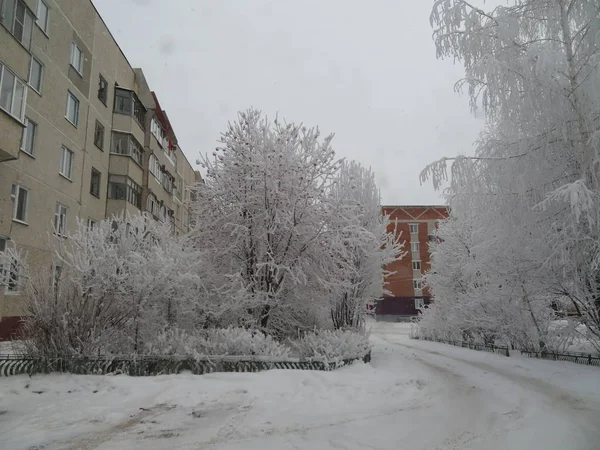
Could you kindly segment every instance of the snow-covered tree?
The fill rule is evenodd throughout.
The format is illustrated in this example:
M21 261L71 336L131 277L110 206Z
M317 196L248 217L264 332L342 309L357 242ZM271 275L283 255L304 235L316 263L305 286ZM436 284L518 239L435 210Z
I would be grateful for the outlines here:
M91 230L82 220L73 232L65 235L52 234L48 239L52 255L52 267L44 270L31 271L27 263L27 255L15 247L8 249L3 256L18 266L21 288L25 295L25 332L31 347L30 352L46 355L61 354L77 354L90 355L108 351L119 353L142 353L145 343L151 341L160 330L168 326L195 327L210 306L210 288L207 284L206 269L198 253L173 236L169 227L142 215L123 215L97 222Z
M378 193L372 173L353 163L342 163L331 148L331 135L321 140L319 130L292 123L271 122L258 111L252 109L239 114L237 121L229 125L212 157L203 157L202 162L206 169L205 183L196 188L194 206L195 228L191 235L194 245L207 255L217 271L229 279L228 297L238 305L237 320L279 335L295 334L297 330L331 325L332 318L336 327L361 325L367 308L383 291L383 265L399 255L399 247L393 237L386 233L387 220L381 217Z
M368 311L385 292L385 278L384 267L404 256L399 238L395 233L388 233L389 219L382 215L379 193L373 172L357 163L344 161L333 185L328 200L334 209L335 214L331 218L330 230L334 232L329 242L331 246L338 246L339 268L345 269L339 271L332 297L331 317L335 328L362 328Z
M457 89L467 86L473 109L483 107L487 120L487 130L481 134L474 157L445 158L427 167L422 174L423 181L431 178L437 188L445 178L448 161L452 160L448 199L452 212L466 218L471 227L474 257L469 266L478 279L476 285L486 287L478 293L478 303L486 308L469 310L480 321L491 321L502 337L533 346L545 346L553 307L566 298L578 315L576 320L584 324L589 337L600 347L600 329L598 319L596 249L600 238L598 227L600 210L598 176L600 141L600 6L596 0L523 0L485 12L463 0L437 0L431 16L438 56L456 58L464 63L467 76L457 84ZM443 290L440 280L430 275L428 282L433 291ZM444 272L434 256L432 272ZM440 310L447 299L438 293L436 300ZM437 259L443 261L444 247L440 247ZM457 327L469 327L466 322Z

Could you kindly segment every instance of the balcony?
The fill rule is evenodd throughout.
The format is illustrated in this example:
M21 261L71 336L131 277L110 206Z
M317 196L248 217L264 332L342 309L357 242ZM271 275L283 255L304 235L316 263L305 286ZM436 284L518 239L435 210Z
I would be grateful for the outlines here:
M0 110L0 130L2 130L0 134L0 162L10 161L18 158L22 134L24 125L13 117Z
M115 98L113 116L113 129L118 131L131 133L136 138L138 142L144 142L145 138L145 120L146 110L134 92L130 90L122 88L115 88Z

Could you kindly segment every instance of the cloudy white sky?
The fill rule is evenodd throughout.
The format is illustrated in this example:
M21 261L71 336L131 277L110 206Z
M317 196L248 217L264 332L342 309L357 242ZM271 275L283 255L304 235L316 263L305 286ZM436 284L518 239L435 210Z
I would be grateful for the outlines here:
M429 185L421 186L417 175L426 164L442 156L473 153L472 143L484 123L470 114L466 95L458 96L453 90L454 82L463 75L462 66L436 59L429 21L431 0L302 0L97 0L93 1L132 65L143 69L151 88L157 92L161 105L168 113L183 150L194 165L199 153L211 152L228 121L235 119L237 111L253 106L273 117L277 113L286 120L319 126L324 133L335 133L334 147L340 156L357 160L375 170L385 204L436 204L442 201Z

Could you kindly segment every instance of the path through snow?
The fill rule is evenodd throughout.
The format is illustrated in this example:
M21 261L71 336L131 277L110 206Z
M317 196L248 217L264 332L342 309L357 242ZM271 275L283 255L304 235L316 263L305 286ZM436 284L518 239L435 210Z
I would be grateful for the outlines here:
M173 449L372 449L545 449L600 449L600 369L578 365L500 356L428 342L408 340L408 327L403 324L375 324L373 332L374 350L372 364L358 364L332 372L292 371L273 371L254 374L225 374L164 376L143 378L58 375L28 377L24 376L0 379L0 448L13 450L24 449Z

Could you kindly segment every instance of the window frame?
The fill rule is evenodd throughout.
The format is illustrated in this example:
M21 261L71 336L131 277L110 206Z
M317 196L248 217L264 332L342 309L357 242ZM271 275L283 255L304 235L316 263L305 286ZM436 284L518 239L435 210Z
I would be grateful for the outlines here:
M100 121L96 119L94 133L94 144L99 150L104 151L103 147L106 130L104 126ZM100 141L98 144L98 132L100 128L101 130L100 138L99 141Z
M30 9L24 0L14 0L12 7L12 14L7 21L11 22L6 24L6 20L0 19L0 24L5 27L12 36L24 47L29 51L31 46L34 24L36 20L36 15ZM18 17L18 11L20 5L23 11L23 17L22 22ZM16 28L17 22L21 28L21 37L18 37ZM6 4L2 3L4 7Z
M80 110L80 102L78 98L69 90L67 92L67 100L65 117L73 126L78 127ZM70 105L69 100L74 100L75 121L74 123L69 117Z
M139 125L141 129L145 131L145 119L147 112L147 110L140 100L135 92L131 90L117 86L115 89L115 99L113 107L113 112L119 114L127 115L133 117Z
M108 83L106 79L99 72L99 81L97 97L105 106L107 106L108 100ZM101 92L104 92L104 100L101 96ZM104 90L102 91L101 87L104 82Z
M99 199L100 198L101 186L101 177L102 173L97 169L95 167L91 167L90 189L90 194L95 197ZM97 179L96 188L94 191L94 179L95 175Z
M11 199L13 203L12 221L27 225L28 214L30 195L30 189L22 185L17 183L13 183L11 187ZM19 210L19 205L22 191L25 192L25 198L22 210L22 218L17 217Z
M55 207L54 224L54 231L56 235L61 236L65 236L67 231L67 221L68 207L60 202L57 202ZM58 218L58 224L56 223ZM61 213L64 211L64 214Z
M48 30L50 15L50 9L46 2L43 0L38 0L36 10L36 20L35 22L36 24L46 36L49 36ZM43 4L46 10L46 15L45 22L42 27L42 25L40 25L40 5Z
M130 157L137 164L141 167L143 167L144 157L144 148L131 133L115 131L113 131L111 135L111 140L110 153ZM126 136L126 149L122 149L117 151L115 142L124 138Z
M412 263L412 267L413 271L420 271L421 269L421 261L419 260L413 260ZM419 267L414 267L417 266Z
M411 252L415 253L416 252L420 252L420 243L418 242L411 242Z
M83 51L75 41L72 41L70 59L70 66L73 67L78 74L83 77L84 61L85 57ZM77 56L77 52L79 56L77 61L74 60ZM78 66L75 66L75 61Z
M419 228L419 224L417 223L409 223L409 230L410 234L418 234ZM413 229L413 228L415 228L414 232Z
M141 196L142 190L141 186L134 182L132 179L125 175L109 175L108 182L108 191L107 198L113 200L124 200L141 210ZM124 192L118 196L114 196L112 186L114 185L120 185Z
M29 68L28 85L30 87L37 93L41 95L42 91L44 71L44 66L39 59L32 54L31 56ZM39 79L38 86L34 86L31 82L32 71L33 67L34 61L38 64L40 68L39 73Z
M421 310L425 308L424 298L415 298L414 300L415 304L414 305L416 310Z
M420 279L413 279L413 286L414 290L422 290L423 288L422 280Z
M10 106L8 110L3 107L0 101L0 109L23 124L27 102L27 84L16 75L13 71L6 67L7 66L0 61L0 100L4 83L4 79L6 72L13 76L13 80L10 101ZM22 87L23 91L20 108L20 115L16 115L14 112L15 108L15 101L17 97L15 94L17 90L17 83Z
M27 117L23 120L25 121L25 126L23 129L20 150L25 153L31 157L35 158L35 147L37 130L38 124ZM32 129L31 142L32 142L29 146L29 142L28 135L29 125L32 125ZM27 147L30 147L30 151L28 151Z
M61 151L61 158L60 165L59 174L70 181L72 181L73 168L74 156L74 152L62 144ZM63 171L65 164L65 155L69 153L70 157L68 175L65 173Z

